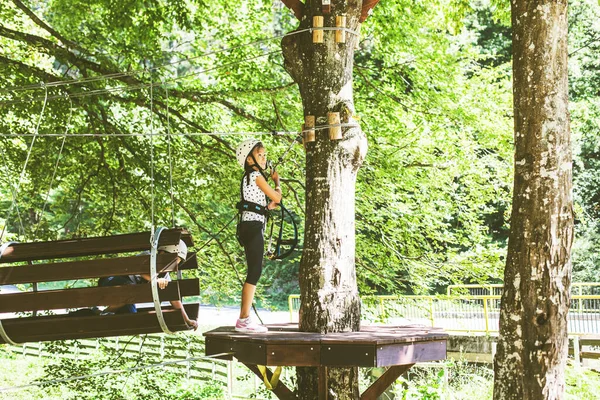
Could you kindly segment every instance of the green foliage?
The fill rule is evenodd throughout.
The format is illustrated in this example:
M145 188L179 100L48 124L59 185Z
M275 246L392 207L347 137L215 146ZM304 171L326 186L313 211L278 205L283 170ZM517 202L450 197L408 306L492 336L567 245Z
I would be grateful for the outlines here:
M52 30L37 24L11 2L2 3L3 26L17 33L0 35L0 88L121 73L128 75L79 83L0 92L0 172L0 225L8 227L3 239L47 240L148 230L152 224L185 226L192 231L199 254L202 302L236 303L245 273L244 253L234 239L234 223L215 236L234 216L241 172L232 154L240 136L183 136L188 133L296 130L302 118L302 103L297 89L283 67L278 35L293 30L298 23L281 3L266 1L246 3L187 1L118 4L104 0L90 2L57 0L26 3ZM447 284L498 281L502 277L512 183L512 115L509 10L507 1L458 1L416 2L406 0L382 3L362 27L361 49L356 52L354 76L355 109L369 140L369 153L357 181L357 271L362 294L441 292ZM588 250L574 257L587 265L580 270L592 271L595 263L589 253L595 243L596 153L597 101L597 6L589 0L572 1L573 131L579 147L575 162L576 198L590 232ZM283 306L289 293L297 291L299 253L291 259L267 263L257 298L263 306ZM304 151L294 145L280 166L287 206L302 220L304 199ZM12 193L32 143L31 136L13 137L5 134L33 134L39 121L39 130L17 196L17 208L11 209ZM294 138L262 136L273 160L283 153ZM114 136L66 138L49 137L42 134L96 134Z
M433 6L425 3L411 9L410 14L402 13L400 4L381 10L382 18L373 21L373 46L368 53L357 55L357 109L370 141L367 163L359 175L357 227L358 270L365 281L361 291L381 293L398 290L410 293L427 293L451 282L480 281L501 277L502 260L498 252L504 246L505 232L503 211L508 208L511 172L511 127L509 118L511 103L508 66L502 65L493 70L478 63L480 50L465 35L454 37L434 28L441 23ZM386 28L388 24L405 27L399 31L391 31ZM390 51L389 43L396 43Z
M89 2L53 1L39 3L33 11L56 30L61 37L36 24L20 10L14 10L9 27L44 38L37 42L23 36L16 40L0 39L13 48L10 58L1 64L5 71L0 80L3 87L129 71L130 76L2 94L2 100L33 100L2 105L1 133L33 133L39 119L39 133L89 133L131 135L108 137L68 137L61 152L61 137L37 137L18 196L18 209L10 213L7 238L46 240L147 230L151 224L171 226L174 211L176 225L188 227L196 240L203 302L217 303L237 301L245 267L243 253L233 238L234 224L204 246L233 216L240 173L231 151L240 138L233 136L175 136L169 140L165 133L296 130L302 117L300 95L282 66L279 39L255 40L294 29L296 22L286 8L266 1L242 6L218 2L133 3L123 6L100 0ZM499 277L510 186L510 90L506 65L487 69L482 43L493 39L474 40L465 35L450 36L443 27L455 16L474 12L467 5L406 2L383 3L363 27L363 46L356 56L355 78L356 108L371 145L357 185L358 274L362 292L430 292L452 282L483 281ZM283 305L289 292L297 292L299 251L294 258L267 264L258 300L265 305ZM0 137L8 173L0 177L0 219L7 215L11 204L10 187L16 181L32 141L31 137ZM288 206L302 221L304 197L304 151L295 145L280 166ZM273 159L283 152L293 138L264 136L264 141ZM157 86L107 92L118 87L151 83ZM65 39L71 42L64 51L54 47ZM175 203L171 204L171 167ZM153 132L157 137L133 136ZM50 97L42 114L46 94Z
M600 91L600 77L598 73L600 44L598 40L600 33L600 7L592 0L575 0L570 3L569 18L569 49L570 53L569 70L570 93L571 99L570 106L574 153L573 168L573 180L577 238L574 243L572 252L573 264L573 278L577 280L590 281L600 281L599 266L597 255L600 244L600 193L598 189L598 170L600 163L598 119L600 114L600 103L597 96Z

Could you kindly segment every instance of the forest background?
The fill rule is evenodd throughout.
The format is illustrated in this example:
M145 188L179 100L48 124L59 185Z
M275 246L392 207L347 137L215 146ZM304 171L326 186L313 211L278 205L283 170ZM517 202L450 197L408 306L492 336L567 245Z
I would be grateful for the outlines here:
M155 225L187 227L196 239L203 304L236 303L245 266L242 249L235 240L233 224L203 247L234 215L242 172L235 161L234 148L246 135L200 135L212 132L261 132L271 158L277 160L295 139L295 135L273 136L270 131L298 131L304 117L298 89L284 69L280 46L281 36L297 27L293 14L278 1L242 2L181 0L163 1L56 0L20 2L0 0L0 229L5 228L2 240L35 241L135 232L151 229L153 209ZM425 1L382 1L362 27L360 49L356 51L354 84L356 112L370 144L365 164L357 176L356 260L360 294L430 294L443 292L452 283L501 283L507 245L513 170L513 142L510 21L507 2L443 0ZM577 236L573 248L573 281L600 281L596 248L600 243L600 133L600 4L590 0L572 0L569 5L569 60L570 106L574 151L574 187ZM288 294L298 293L298 267L302 245L291 258L267 262L259 289L260 305L285 306ZM279 166L285 201L302 228L304 196L304 152L301 144L293 145ZM65 133L99 135L62 138Z

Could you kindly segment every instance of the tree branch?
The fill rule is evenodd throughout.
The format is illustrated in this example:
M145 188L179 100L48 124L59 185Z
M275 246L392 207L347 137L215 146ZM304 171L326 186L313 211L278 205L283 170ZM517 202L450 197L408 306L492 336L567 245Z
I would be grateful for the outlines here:
M16 6L24 12L34 23L40 27L45 30L64 44L71 48L76 49L88 55L91 55L91 53L76 43L67 39L43 21L38 17L23 3L19 0L13 0Z

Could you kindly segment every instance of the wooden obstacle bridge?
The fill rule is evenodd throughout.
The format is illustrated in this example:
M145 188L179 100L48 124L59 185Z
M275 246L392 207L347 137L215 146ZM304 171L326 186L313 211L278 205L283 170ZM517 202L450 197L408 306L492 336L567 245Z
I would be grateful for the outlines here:
M272 387L273 392L281 400L293 400L297 398L293 392L282 383L273 380L273 376L279 373L270 371L266 366L290 366L317 367L319 372L319 400L328 400L327 369L331 367L388 367L387 371L372 384L361 396L361 400L375 400L403 373L412 367L415 363L442 360L446 358L446 344L448 335L439 328L407 326L367 326L356 332L323 334L300 332L296 324L280 324L268 325L269 331L265 333L244 333L236 332L233 327L221 327L203 334L206 338L205 349L207 356L230 353L230 355L215 357L230 360L236 358Z
M146 284L100 287L73 288L57 290L36 290L40 282L67 281L124 275L147 274L154 276L162 272L177 272L183 269L198 269L195 253L188 254L187 260L177 266L177 254L156 254L158 246L177 245L181 238L189 247L194 244L191 235L184 229L160 229L153 233L149 232L68 240L27 243L4 243L0 249L0 262L11 266L0 266L0 285L32 284L33 291L0 294L0 313L10 316L0 319L0 343L18 344L18 343L155 333L163 331L174 332L188 329L180 311L170 306L161 306L162 301L180 300L184 296L199 295L199 279L175 279L163 290L158 291L155 280ZM140 309L134 314L100 315L56 314L56 310L71 310L109 304L130 304L154 302L154 308ZM195 320L198 315L198 304L186 304L185 309L190 319ZM150 251L150 255L130 255L141 251Z

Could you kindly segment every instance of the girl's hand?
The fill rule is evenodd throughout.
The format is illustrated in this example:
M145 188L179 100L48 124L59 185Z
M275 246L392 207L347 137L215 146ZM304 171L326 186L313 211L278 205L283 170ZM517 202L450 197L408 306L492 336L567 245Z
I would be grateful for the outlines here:
M198 322L194 320L187 319L186 321L185 321L189 329L196 330L197 330L198 326Z
M272 209L276 208L277 204L278 203L276 203L272 201L272 202L269 203L267 207L268 210L272 210Z
M165 278L158 278L157 280L157 284L160 289L164 289L166 288L168 284L168 280Z
M271 174L272 175L270 175L273 181L276 185L277 187L279 184L279 180L280 178L278 173L276 169L272 169Z

